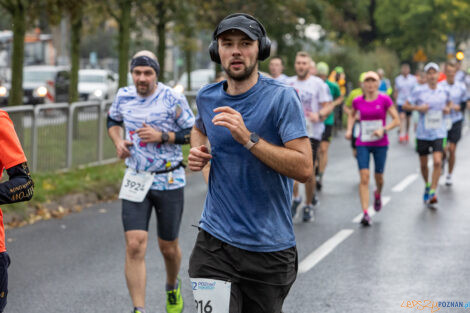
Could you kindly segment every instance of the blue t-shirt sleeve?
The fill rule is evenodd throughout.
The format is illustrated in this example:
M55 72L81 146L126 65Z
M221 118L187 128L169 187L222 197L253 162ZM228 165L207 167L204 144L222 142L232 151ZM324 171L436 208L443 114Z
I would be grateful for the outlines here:
M114 120L120 122L124 121L123 120L123 117L120 110L120 103L122 96L122 94L125 92L122 87L121 89L119 89L115 98L108 112L109 117Z
M207 135L203 120L200 113L202 109L200 103L199 93L196 98L196 103L198 111L197 116L196 114L195 122L194 126L201 132L206 135Z
M185 96L182 95L179 97L179 101L177 105L177 113L179 110L180 114L176 119L176 124L183 129L190 128L194 125L195 121L194 115L189 105Z
M278 106L277 117L277 125L280 137L283 143L302 137L307 137L305 118L301 107L301 103L298 95L293 88L285 88L282 92L282 96L280 97L280 102Z

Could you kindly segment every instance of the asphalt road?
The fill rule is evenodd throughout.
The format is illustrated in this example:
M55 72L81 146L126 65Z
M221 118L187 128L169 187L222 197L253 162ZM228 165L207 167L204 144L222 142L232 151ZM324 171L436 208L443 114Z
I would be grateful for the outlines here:
M330 152L330 160L325 177L315 221L311 223L303 223L296 219L295 224L301 271L284 305L284 313L356 312L360 313L393 312L416 312L419 307L415 301L457 301L465 303L470 302L470 207L469 203L470 151L470 136L465 135L459 145L456 170L453 187L439 186L439 203L436 210L429 209L422 204L423 183L418 172L418 158L411 145L398 145L394 131L386 167L383 210L373 217L373 225L365 229L352 220L361 212L357 188L359 179L356 162L352 157L348 142L341 137L334 137ZM7 231L7 247L12 259L10 270L10 294L6 313L95 312L109 313L130 312L131 306L123 274L124 260L124 244L119 201L97 205L59 220L42 221L30 226ZM183 281L183 295L186 305L185 312L195 312L187 272L189 256L198 230L192 226L198 223L206 191L201 174L189 174L185 197L186 205L180 236L183 255L181 274ZM147 309L149 313L164 312L164 265L158 250L155 234L155 221L152 221L147 258ZM465 309L447 308L441 304L439 312L459 312ZM423 312L436 312L438 308L421 308Z

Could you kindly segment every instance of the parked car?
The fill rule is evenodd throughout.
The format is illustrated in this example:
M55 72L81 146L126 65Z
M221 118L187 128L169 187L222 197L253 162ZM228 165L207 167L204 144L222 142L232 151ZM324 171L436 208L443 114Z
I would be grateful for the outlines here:
M36 66L27 66L23 68L23 104L36 104L62 102L68 102L69 81L70 75L68 67L58 66L38 65ZM7 102L11 86L11 83L6 83L0 87L0 102Z
M191 91L197 91L205 85L213 82L215 78L215 73L214 69L199 69L191 72ZM184 72L181 76L174 88L180 92L187 91L188 76L187 72Z
M114 97L117 90L118 83L116 79L116 75L112 71L101 69L80 69L79 72L79 80L78 89L80 97L80 100L86 101L89 100L102 100L111 99Z

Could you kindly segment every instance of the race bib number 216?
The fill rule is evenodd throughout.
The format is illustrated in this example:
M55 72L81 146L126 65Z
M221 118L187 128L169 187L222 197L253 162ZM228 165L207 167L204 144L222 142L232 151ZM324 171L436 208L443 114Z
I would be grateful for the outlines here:
M202 278L191 278L192 289L196 306L196 313L229 313L229 309L231 288L231 283L229 282L218 280Z

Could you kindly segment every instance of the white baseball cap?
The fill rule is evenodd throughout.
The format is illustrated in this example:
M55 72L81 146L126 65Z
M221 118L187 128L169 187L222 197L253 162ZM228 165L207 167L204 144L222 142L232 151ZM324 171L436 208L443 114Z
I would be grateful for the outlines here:
M431 69L433 69L437 72L441 71L440 70L439 66L437 66L439 65L433 62L429 62L424 68L424 71L427 72Z

